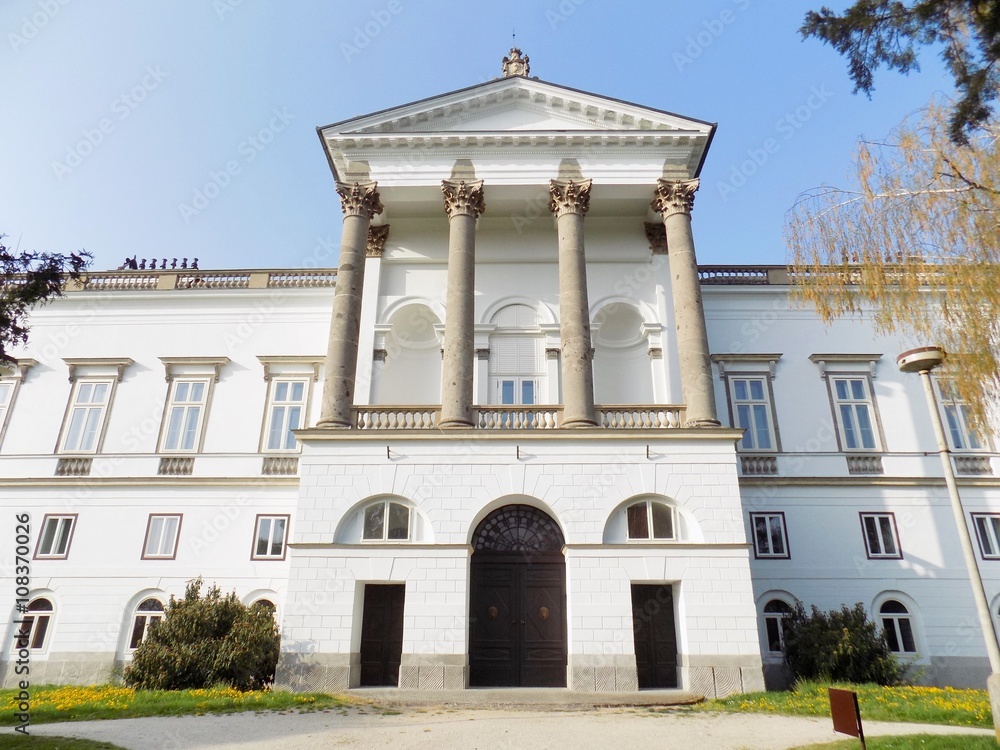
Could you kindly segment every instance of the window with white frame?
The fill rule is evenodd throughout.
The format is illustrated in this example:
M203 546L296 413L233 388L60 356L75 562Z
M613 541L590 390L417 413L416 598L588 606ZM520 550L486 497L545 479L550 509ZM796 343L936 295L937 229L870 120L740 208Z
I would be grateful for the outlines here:
M182 518L181 514L150 514L147 526L142 555L142 559L174 559L176 555L177 542Z
M633 541L671 541L676 539L675 522L673 508L663 503L648 500L634 503L625 508L627 539Z
M206 408L210 381L206 379L196 379L178 378L172 382L165 416L166 422L161 447L162 451L195 452L200 450L202 430Z
M27 605L27 611L14 631L13 651L17 651L24 648L34 651L41 651L45 649L53 612L53 606L47 598L36 598Z
M869 378L863 375L854 376L830 375L830 385L841 448L845 451L880 451L877 425Z
M788 626L788 619L792 613L792 607L786 602L780 599L772 599L765 604L763 611L766 641L766 650L768 654L777 655L783 653L786 630Z
M395 501L387 500L373 503L364 508L363 517L362 541L388 542L399 541L408 541L410 537L410 507Z
M59 451L69 453L93 453L98 450L107 416L114 380L110 379L79 379L75 382L64 421L62 442Z
M490 377L489 400L491 404L512 405L534 405L543 402L541 391L545 372L544 341L539 329L539 317L536 310L526 305L513 304L503 308L494 315L492 321L496 327L489 340L489 369Z
M261 560L283 560L285 556L285 544L289 515L283 515L275 516L257 515L253 551L251 558Z
M861 513L860 515L868 558L877 559L901 559L902 555L894 517L893 513Z
M940 398L940 405L951 450L960 451L970 451L983 450L987 447L981 436L972 428L967 405L955 389L954 382L948 379L936 379Z
M891 652L900 655L913 654L917 652L911 617L905 605L896 600L891 599L884 602L880 607L879 612L882 623L885 638Z
M76 514L66 514L64 515L45 515L42 522L41 531L36 548L35 559L67 559L77 516Z
M972 518L983 559L1000 559L1000 514L991 514L973 513Z
M268 452L287 451L294 451L299 448L292 431L304 426L308 383L306 379L297 379L273 378L270 385L265 431L264 450Z
M740 449L746 451L773 451L777 449L769 384L766 377L729 376L728 380L734 426L744 430L744 436L739 444Z
M779 512L750 513L750 520L755 554L756 558L789 558L789 553L785 525L784 513Z
M165 616L163 603L155 598L147 598L137 606L134 614L128 649L135 650L143 642L151 630L157 626Z

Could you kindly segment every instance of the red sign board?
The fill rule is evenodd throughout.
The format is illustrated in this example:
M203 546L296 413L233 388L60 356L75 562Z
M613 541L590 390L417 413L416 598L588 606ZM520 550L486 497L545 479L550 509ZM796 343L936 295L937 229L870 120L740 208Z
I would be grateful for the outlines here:
M860 739L862 748L865 749L865 743L859 706L856 693L848 690L828 688L833 726L835 732L857 737Z

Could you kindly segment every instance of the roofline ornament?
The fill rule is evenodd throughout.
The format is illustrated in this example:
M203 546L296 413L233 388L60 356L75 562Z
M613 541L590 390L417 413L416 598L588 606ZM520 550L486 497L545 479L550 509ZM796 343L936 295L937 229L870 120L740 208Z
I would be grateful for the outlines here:
M509 52L509 56L505 56L502 60L502 77L523 76L527 77L530 73L529 57L523 54L521 50L517 47L512 47Z

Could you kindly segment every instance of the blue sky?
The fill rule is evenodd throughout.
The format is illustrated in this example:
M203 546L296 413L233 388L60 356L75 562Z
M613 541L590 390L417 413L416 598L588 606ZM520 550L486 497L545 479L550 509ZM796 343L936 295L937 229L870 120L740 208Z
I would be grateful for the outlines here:
M531 57L532 75L551 82L719 123L695 204L694 229L700 263L751 264L786 262L781 225L797 194L823 183L846 184L857 137L881 138L906 115L951 85L934 54L922 55L923 72L904 77L888 72L878 75L873 100L852 93L844 61L835 51L796 33L812 0L635 0L625 3L602 0L375 0L362 2L245 0L4 0L0 7L0 176L0 229L10 247L42 251L90 250L96 271L117 267L125 257L198 257L202 268L303 267L338 245L342 212L315 127L493 79L516 31L518 45ZM212 181L221 186L209 201L195 198ZM850 3L825 2L838 10ZM232 161L238 170L222 176Z

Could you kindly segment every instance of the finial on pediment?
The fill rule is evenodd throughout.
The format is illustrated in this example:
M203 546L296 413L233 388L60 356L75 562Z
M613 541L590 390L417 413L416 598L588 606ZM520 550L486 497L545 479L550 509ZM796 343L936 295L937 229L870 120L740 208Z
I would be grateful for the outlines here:
M503 77L520 76L528 76L530 72L529 56L523 54L521 50L517 47L512 47L509 53L509 57L505 56L502 61L502 67Z

